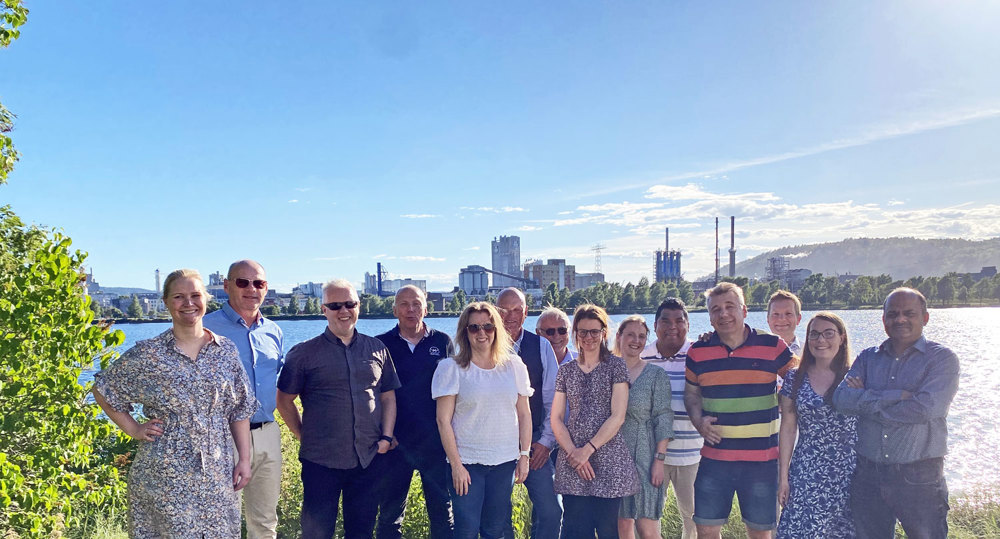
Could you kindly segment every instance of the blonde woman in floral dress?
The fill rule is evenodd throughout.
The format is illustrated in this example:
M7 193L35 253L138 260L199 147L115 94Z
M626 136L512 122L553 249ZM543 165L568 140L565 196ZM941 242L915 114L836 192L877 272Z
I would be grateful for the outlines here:
M140 443L128 477L129 535L135 538L174 537L240 537L240 515L237 492L250 480L250 446L249 419L259 405L249 392L248 381L234 344L202 327L208 295L199 274L193 270L176 270L164 282L164 300L174 325L159 336L139 342L108 368L97 374L93 394L103 410L123 431ZM139 424L130 414L133 404L141 404L148 421ZM234 441L240 457L235 463L231 449Z

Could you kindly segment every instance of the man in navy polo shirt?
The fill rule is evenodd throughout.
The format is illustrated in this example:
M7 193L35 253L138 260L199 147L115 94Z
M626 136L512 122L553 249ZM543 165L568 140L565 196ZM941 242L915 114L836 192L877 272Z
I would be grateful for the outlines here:
M210 331L230 339L235 343L255 397L261 405L250 421L253 454L251 462L252 478L242 492L248 539L276 538L277 518L276 508L280 493L281 468L282 464L280 431L274 419L277 376L282 366L282 330L272 321L264 317L259 310L267 291L267 282L264 270L260 264L251 260L239 260L230 266L223 286L230 299L222 308L203 317L203 324Z
M430 525L430 534L433 539L444 539L452 537L453 519L448 488L448 465L436 426L436 403L431 396L431 381L439 361L453 354L452 341L446 333L429 328L423 321L427 312L425 293L417 286L407 285L396 291L393 311L398 320L396 327L376 337L389 349L401 386L395 391L397 407L395 434L397 447L385 456L380 482L380 508L376 534L377 539L399 539L410 485L414 470L419 471Z

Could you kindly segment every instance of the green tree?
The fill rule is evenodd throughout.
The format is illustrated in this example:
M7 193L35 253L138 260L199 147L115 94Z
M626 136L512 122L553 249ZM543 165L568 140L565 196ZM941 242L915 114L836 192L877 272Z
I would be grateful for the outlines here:
M6 206L0 208L0 358L0 482L0 536L46 537L65 529L76 529L89 514L123 509L125 487L115 467L98 451L103 441L118 437L109 422L98 419L99 409L85 400L90 384L80 385L81 370L92 368L96 360L102 368L114 355L108 348L122 343L125 335L95 322L89 299L80 286L85 253L70 250L71 240L57 231L24 225Z
M140 303L137 297L134 293L131 298L131 302L127 308L127 314L129 318L137 319L143 317L143 311Z
M938 280L937 287L937 296L943 303L947 304L954 300L956 296L958 285L955 274L949 273Z
M552 282L546 288L543 294L543 304L548 305L557 306L559 299L559 292L557 284L558 283Z
M693 303L694 299L694 293L692 285L689 281L683 280L679 280L677 283L677 289L678 297L687 304Z
M281 314L279 306L271 304L273 305L267 305L260 308L261 312L266 316L277 316Z
M647 308L650 302L650 284L648 279L644 275L639 281L635 289L635 302L634 307L637 309L643 309Z
M95 318L101 318L103 313L103 309L97 301L91 298L90 300L89 307L94 314Z
M449 304L449 311L457 313L461 312L465 308L467 301L466 293L462 290L457 290Z
M215 299L211 299L206 306L206 313L213 312L222 308L223 304Z
M290 298L289 302L285 309L285 313L289 315L296 315L300 312L299 301L299 296L293 293Z
M921 281L921 282L917 288L925 297L928 303L932 303L937 297L938 283L938 277L929 277Z
M311 315L315 315L321 312L319 301L319 299L315 297L311 297L307 299L305 309L305 314Z
M526 293L525 295L526 311L529 311L535 308L535 300L532 294L528 294Z
M983 278L978 281L973 287L973 294L976 296L980 303L982 303L984 299L990 296L991 291L990 279Z

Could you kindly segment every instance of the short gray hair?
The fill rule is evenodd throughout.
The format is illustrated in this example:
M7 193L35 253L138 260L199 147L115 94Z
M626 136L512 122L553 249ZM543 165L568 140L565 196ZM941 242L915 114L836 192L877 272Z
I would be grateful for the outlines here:
M333 279L325 283L322 288L324 299L328 292L334 289L346 289L356 296L357 292L353 284L348 280L341 278Z
M566 323L566 327L569 328L571 324L569 317L566 312L556 307L549 305L542 311L536 321L536 333L537 333L543 320L550 317L556 317L562 320Z
M398 300L400 293L404 291L412 291L417 294L420 299L426 303L426 295L422 289L417 286L413 285L406 285L401 287L395 292L394 297L394 302Z

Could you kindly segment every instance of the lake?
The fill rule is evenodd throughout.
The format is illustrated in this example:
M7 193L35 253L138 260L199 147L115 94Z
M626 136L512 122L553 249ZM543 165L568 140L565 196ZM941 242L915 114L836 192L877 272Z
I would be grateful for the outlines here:
M955 491L981 485L995 485L1000 482L996 464L1000 449L1000 422L997 418L1000 404L1000 308L964 308L960 309L932 309L925 333L928 339L944 344L956 352L961 362L960 388L949 413L949 455L946 461L946 471L951 488ZM879 344L886 338L881 322L880 310L835 311L846 321L853 356L865 348ZM277 322L284 332L286 351L295 344L319 334L326 324L325 320L283 320ZM137 341L155 336L170 327L169 323L148 324L116 324L116 328L124 331L126 340L121 350L126 350ZM397 321L384 319L369 319L358 321L358 331L375 336L392 328ZM691 313L689 339L711 329L707 313ZM426 319L428 326L454 335L457 317ZM750 312L746 321L753 327L766 328L766 313ZM798 340L804 340L805 324L813 312L805 311L798 332ZM536 317L529 317L524 327L534 330ZM612 321L620 321L626 315L613 315ZM650 313L646 318L651 328L654 316ZM91 378L90 373L85 373L83 379Z

